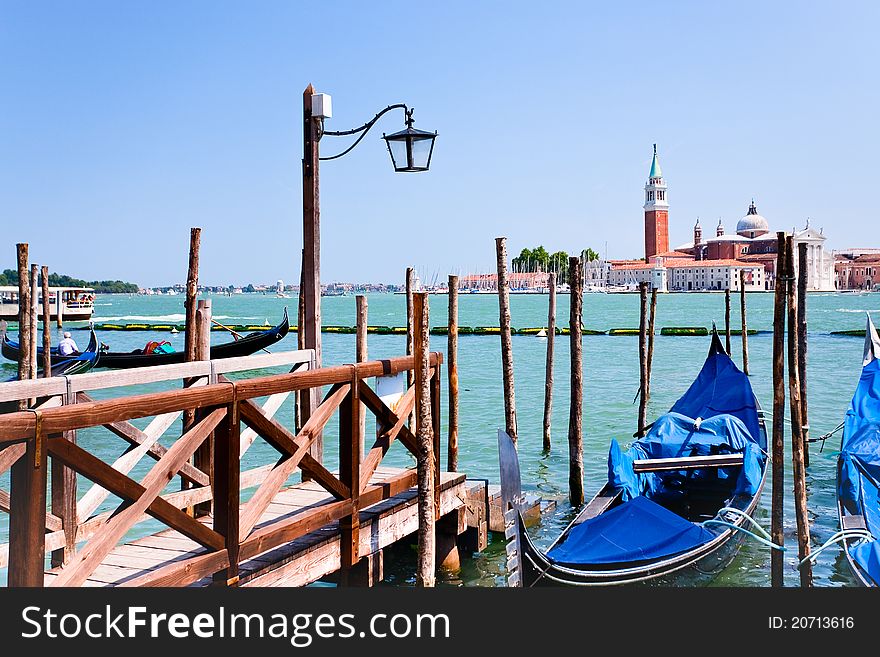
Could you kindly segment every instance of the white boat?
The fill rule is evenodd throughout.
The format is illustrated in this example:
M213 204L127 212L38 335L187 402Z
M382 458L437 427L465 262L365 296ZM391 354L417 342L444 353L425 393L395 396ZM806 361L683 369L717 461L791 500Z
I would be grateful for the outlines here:
M60 300L62 320L75 321L89 320L93 314L95 293L93 288L83 287L49 287L49 295L50 319L57 319ZM0 320L11 321L17 321L19 312L19 286L0 286ZM38 318L42 319L42 295L40 290L37 305Z

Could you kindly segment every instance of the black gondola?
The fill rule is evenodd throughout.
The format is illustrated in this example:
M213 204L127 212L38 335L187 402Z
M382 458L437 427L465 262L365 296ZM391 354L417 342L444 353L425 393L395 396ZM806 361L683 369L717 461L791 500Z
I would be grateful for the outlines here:
M609 480L545 552L538 549L530 539L516 504L520 498L519 467L515 448L506 433L499 431L502 490L504 500L511 585L557 584L583 586L624 584L658 579L691 568L701 578L715 576L733 559L744 531L749 529L767 476L767 435L762 413L747 378L728 356L714 330L709 354L696 380L668 413L659 417L650 427L646 435L624 452L614 440L609 453Z
M289 331L289 322L287 310L285 307L282 322L275 327L262 331L251 333L235 341L212 346L210 351L211 359L218 359L251 355L283 339ZM186 355L182 352L158 353L144 353L142 349L129 352L119 352L105 351L101 355L98 367L116 369L121 369L183 363ZM3 339L2 354L10 360L18 360L18 343ZM53 355L57 353L53 347Z

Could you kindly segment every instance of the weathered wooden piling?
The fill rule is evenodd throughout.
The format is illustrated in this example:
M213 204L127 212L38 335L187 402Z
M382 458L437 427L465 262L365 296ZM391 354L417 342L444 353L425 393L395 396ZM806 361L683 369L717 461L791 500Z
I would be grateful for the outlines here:
M730 290L729 288L725 290L725 348L728 355L731 355L731 297Z
M553 383L554 347L556 324L556 297L557 275L554 271L549 276L549 298L548 311L545 377L544 413L543 418L543 450L548 453L551 448L551 427Z
M436 553L435 503L434 454L433 428L429 376L429 306L427 293L420 292L413 295L413 321L415 368L415 394L416 434L418 450L417 466L418 470L418 565L416 585L422 587L433 587L435 583Z
M742 268L740 271L740 292L742 347L742 355L743 371L748 377L749 373L749 361L748 338L746 300L746 277L745 272Z
M368 324L368 303L365 295L356 295L356 362L366 362L368 358L367 328ZM360 447L361 453L363 456L366 425L366 408L361 402L358 416L359 418L359 433L361 442Z
M197 227L191 227L187 275L185 294L185 332L184 355L185 361L189 362L197 360L196 355L196 347L198 330L196 321L200 248L200 237L201 229ZM183 432L188 431L194 424L195 413L191 410L186 410L183 414ZM185 379L184 386L191 385L191 381Z
M649 313L647 335L647 357L646 380L646 400L650 401L651 391L651 378L654 347L656 310L657 300L657 289L652 287L649 309Z
M42 306L42 317L43 331L42 335L43 349L43 363L44 377L51 377L51 331L50 327L51 321L51 307L49 303L49 272L47 266L43 266L41 270Z
M38 321L39 313L38 309L40 289L39 275L40 271L39 265L32 263L30 271L30 284L31 288L30 297L30 311L29 315L31 339L29 356L31 373L31 378L37 379L39 367L38 362L38 347L39 343L38 330Z
M798 353L799 332L797 290L795 282L794 251L792 236L787 236L786 243L787 311L788 319L788 360L790 415L792 444L792 454L795 512L796 516L799 560L805 560L810 554L810 530L806 495L804 455L803 451L804 437L802 429L799 370L800 364ZM801 587L810 587L812 583L812 564L807 560L799 569Z
M505 430L516 445L517 442L517 426L514 381L514 370L511 337L511 329L509 287L507 277L507 250L505 237L497 237L496 242L497 277L498 284L499 316L504 397L505 415Z
M783 509L784 501L784 458L785 404L784 359L786 277L785 259L786 241L784 232L777 232L777 242L776 277L774 297L773 350L772 375L773 385L772 438L771 457L772 465L771 538L774 543L780 546L784 545ZM771 550L771 587L783 587L783 553L778 550Z
M59 290L56 294L56 325L58 329L63 329L63 316L64 310L63 293Z
M448 325L447 329L448 395L448 421L447 470L452 473L458 470L458 435L459 423L458 402L459 392L458 369L458 289L459 279L457 275L449 275L448 284Z
M640 304L639 329L639 339L638 343L639 351L640 379L639 396L638 419L637 433L639 437L644 436L644 429L647 423L646 417L647 411L647 302L647 282L639 282Z
M572 256L569 260L570 311L570 354L571 362L570 385L570 406L568 436L570 469L569 476L570 501L573 506L581 506L584 500L583 462L582 411L583 396L582 381L582 324L583 284L580 268L580 259Z
M798 367L800 387L801 423L804 466L808 468L810 464L809 441L809 421L807 397L807 316L806 312L808 279L807 254L807 243L800 243L798 257L798 286L797 303L798 351Z
M17 248L17 268L19 280L19 312L18 316L19 334L19 352L18 375L19 380L30 379L32 375L29 356L31 339L29 314L30 308L30 292L28 262L28 243L18 243Z
M194 360L199 361L210 360L210 356L212 305L210 299L197 300L194 328ZM210 435L193 454L193 465L209 475L209 479L213 482L214 469L213 464L213 435ZM209 514L211 510L211 501L201 503L195 506L194 513L197 517ZM203 416L203 412L196 411L194 418L197 422Z
M297 329L297 350L305 350L305 329L304 325L305 319L304 267L301 267L298 296ZM295 421L297 434L305 422L306 409L309 403L310 395L310 390L306 389L295 393ZM303 248L302 253L302 262L305 258L305 251Z
M406 314L406 355L412 355L414 352L414 308L413 304L414 282L414 267L407 267L405 273ZM414 428L416 420L416 411L414 409L409 418L408 423L410 428ZM407 387L411 386L415 377L412 372L407 372Z

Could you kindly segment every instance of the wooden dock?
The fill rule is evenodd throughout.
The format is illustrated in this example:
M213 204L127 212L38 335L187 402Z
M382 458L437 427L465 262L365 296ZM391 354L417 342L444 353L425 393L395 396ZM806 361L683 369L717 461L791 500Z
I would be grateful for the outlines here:
M302 586L333 575L341 585L371 584L381 579L383 549L418 532L417 487L422 484L418 471L384 466L381 461L396 441L414 456L418 443L406 423L416 400L412 385L389 405L374 392L370 380L413 370L413 356L324 368L315 367L314 351L300 351L0 384L0 401L38 399L29 410L0 415L0 474L11 468L11 491L0 491L0 510L9 513L10 542L0 546L0 568L7 567L9 586ZM465 543L473 550L484 548L489 527L489 498L484 481L468 481L463 473L441 473L438 458L429 472L434 499L438 565ZM288 427L276 416L287 398L309 390L323 390L323 402L312 408L300 427ZM440 455L440 354L429 354L429 384L432 409L431 450ZM76 441L77 430L103 427L101 436L120 441L120 457L104 460L89 451L89 441ZM312 449L338 414L339 463L327 465ZM276 451L261 463L243 470L242 457L259 438ZM171 383L172 390L128 396L118 388L159 382ZM359 416L362 407L376 418L376 436L365 441ZM156 461L143 477L136 481L130 474L143 459ZM258 369L285 366L287 373L260 376ZM116 397L95 401L94 392L112 388ZM148 520L165 526L156 532L137 526ZM183 429L178 419L190 410L195 418ZM137 418L152 418L143 428L131 423ZM180 436L159 442L175 426ZM297 471L302 473L302 483L287 483ZM90 480L87 490L78 485L78 477Z

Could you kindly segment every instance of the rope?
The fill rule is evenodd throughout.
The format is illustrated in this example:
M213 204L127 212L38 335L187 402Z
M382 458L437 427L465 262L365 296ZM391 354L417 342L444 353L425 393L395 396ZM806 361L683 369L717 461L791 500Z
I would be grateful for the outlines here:
M797 567L802 568L807 562L814 563L821 552L839 542L852 539L860 539L869 542L875 540L873 536L868 530L862 529L850 529L846 530L842 530L836 533L821 546L799 562Z
M806 442L821 442L822 444L820 449L820 453L824 450L825 442L827 439L831 437L837 432L844 427L845 421L839 424L836 428L829 432L819 437L815 438L811 438Z
M743 518L753 526L759 534L768 540L772 540L770 534L755 520L750 515L739 509L732 507L722 507L716 515L716 517L726 513L730 513Z
M713 525L723 526L733 530L739 531L759 542L773 549L785 552L786 550L785 546L778 545L769 540L735 524L723 520L711 519L700 523L704 526Z

